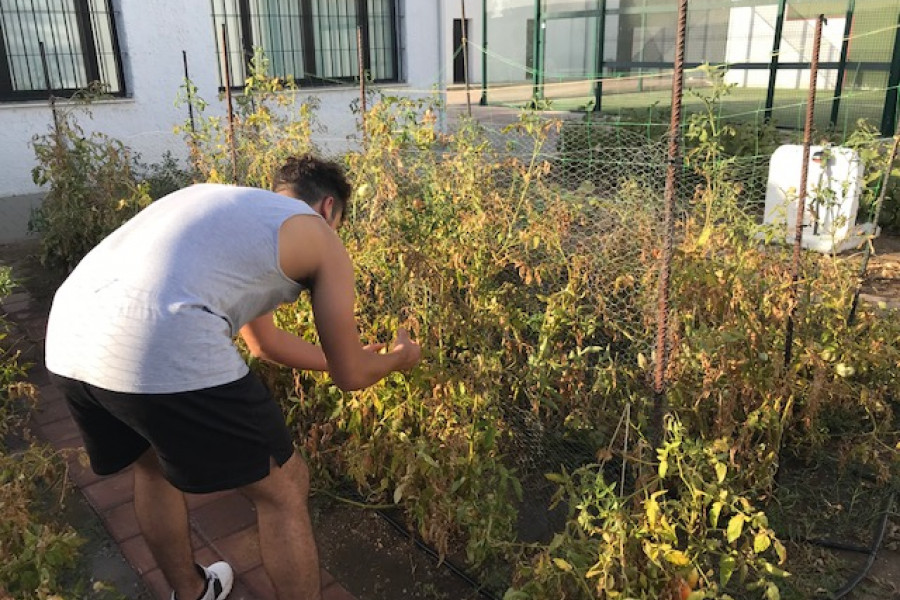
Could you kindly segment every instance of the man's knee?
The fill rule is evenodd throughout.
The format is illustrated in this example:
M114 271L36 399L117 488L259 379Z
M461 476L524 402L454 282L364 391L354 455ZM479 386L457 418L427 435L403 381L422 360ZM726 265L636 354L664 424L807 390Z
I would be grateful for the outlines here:
M261 480L242 488L248 497L256 503L263 503L275 505L305 505L308 497L310 480L308 467L303 459L296 452L289 460L279 467L275 461L271 462L269 475Z
M147 449L133 464L134 472L136 476L152 479L165 478L161 466L157 457L153 449Z

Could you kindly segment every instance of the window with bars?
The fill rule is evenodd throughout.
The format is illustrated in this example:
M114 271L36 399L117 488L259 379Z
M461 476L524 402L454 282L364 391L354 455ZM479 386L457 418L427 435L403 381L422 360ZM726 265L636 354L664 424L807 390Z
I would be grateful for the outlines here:
M105 92L115 95L124 95L120 57L113 16L108 0L0 0L0 100L8 101L42 99L51 96L68 96L98 81Z
M240 87L247 76L249 62L255 47L261 48L269 61L269 75L285 78L291 76L301 85L337 85L358 81L360 53L367 77L380 82L399 81L399 54L397 36L397 0L211 0L213 21L220 68L220 85L225 86L225 69L222 46L224 41L227 50L229 74L232 86ZM358 36L362 41L362 53L358 49Z

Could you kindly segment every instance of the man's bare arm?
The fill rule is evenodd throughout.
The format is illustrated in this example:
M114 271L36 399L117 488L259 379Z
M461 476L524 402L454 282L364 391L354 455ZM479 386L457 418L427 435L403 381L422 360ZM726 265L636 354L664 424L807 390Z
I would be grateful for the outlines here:
M299 337L276 326L274 322L273 314L269 312L246 324L240 331L240 335L246 343L251 354L258 358L296 369L318 371L327 371L328 367L325 355L321 347L306 341Z
M399 330L387 353L377 352L381 345L365 346L361 343L354 312L355 294L355 280L349 256L340 239L323 220L310 217L293 217L282 226L279 239L279 252L283 270L290 278L309 282L316 326L332 379L343 390L355 390L370 386L391 372L411 369L419 360L422 353L419 346L411 340L405 330Z

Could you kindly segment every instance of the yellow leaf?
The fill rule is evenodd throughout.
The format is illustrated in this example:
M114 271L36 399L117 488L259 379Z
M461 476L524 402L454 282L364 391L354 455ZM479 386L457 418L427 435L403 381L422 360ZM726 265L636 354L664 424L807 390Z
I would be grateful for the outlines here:
M570 572L574 569L571 564L565 560L560 558L553 558L553 563L561 570L566 572Z
M670 550L665 555L665 559L672 564L678 566L686 566L690 564L690 560L686 554L678 550Z
M659 512L659 504L653 499L651 499L646 502L646 512L649 525L650 524L651 528L655 526L658 518Z
M745 520L745 515L739 514L732 517L729 521L726 532L728 542L731 543L738 539L741 535Z
M710 524L713 528L717 527L719 516L723 507L723 502L719 501L715 501L711 507L709 515Z
M716 463L715 468L718 483L722 483L723 482L727 473L727 467L724 463L718 462L720 463Z
M697 247L701 248L705 246L709 240L710 236L711 236L712 232L711 228L705 227L701 234L698 238L696 243Z

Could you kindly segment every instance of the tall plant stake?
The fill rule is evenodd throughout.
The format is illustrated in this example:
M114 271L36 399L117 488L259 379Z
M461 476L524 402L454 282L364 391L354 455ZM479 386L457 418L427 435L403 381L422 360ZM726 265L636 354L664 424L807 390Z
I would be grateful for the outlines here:
M238 184L237 158L234 129L234 116L231 89L230 62L228 50L226 26L223 24L221 29L223 60L223 64L225 73L225 92L227 108L228 128L228 135L227 140L230 150L232 165L232 182Z
M187 96L187 104L189 117L190 129L191 134L195 134L195 122L193 108L193 101L187 57L185 49L182 51L183 61L183 66L186 92Z
M666 388L666 371L669 357L668 338L668 316L669 288L674 240L674 203L680 168L680 145L681 135L685 45L687 21L687 0L679 0L678 21L672 90L672 106L669 130L668 158L665 191L663 245L660 261L660 273L658 285L658 300L656 354L654 381L654 396L651 419L651 440L655 448L660 445L663 437L663 423L666 406L665 396Z
M46 91L48 92L49 99L49 103L53 117L54 125L54 131L58 137L60 133L60 129L59 118L56 106L54 94L52 92L52 86L50 78L49 68L46 56L45 46L42 40L39 44L39 48L45 82Z
M357 30L358 67L360 86L360 99L361 121L363 140L364 147L366 143L366 116L367 110L365 76L365 69L362 43L362 28L358 24Z
M808 94L802 158L800 188L798 194L792 264L791 269L791 284L788 295L789 309L786 326L784 356L784 372L787 373L792 357L792 350L799 275L801 260L801 248L804 225L805 205L807 193L809 162L812 130L814 122L816 91L819 58L823 25L825 21L825 16L820 14L817 19L813 47L813 53L810 68L810 84Z

